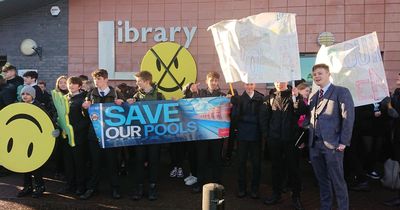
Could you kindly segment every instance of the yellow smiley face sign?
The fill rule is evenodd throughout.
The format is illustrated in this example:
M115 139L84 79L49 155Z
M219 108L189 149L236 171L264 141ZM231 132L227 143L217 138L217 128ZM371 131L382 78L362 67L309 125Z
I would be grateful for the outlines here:
M196 81L197 71L195 60L188 50L179 44L171 42L163 42L152 47L145 55L141 63L141 71L149 71L153 77L153 82L155 82L160 92L162 92L166 99L170 99L173 97L178 100L183 97L182 88L189 83L193 83Z
M54 128L52 121L46 113L38 107L34 105L25 103L16 103L8 106L1 110L0 111L0 165L12 171L22 173L33 171L42 166L49 158L53 150L55 143L55 139L52 135Z

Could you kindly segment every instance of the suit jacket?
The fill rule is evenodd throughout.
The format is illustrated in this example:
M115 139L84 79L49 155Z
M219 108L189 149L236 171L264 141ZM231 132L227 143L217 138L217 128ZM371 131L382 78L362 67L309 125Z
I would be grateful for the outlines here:
M336 149L340 143L341 144L348 146L350 145L354 120L354 104L350 92L347 88L331 84L330 86L324 95L321 104L318 103L318 90L310 99L310 111L306 120L310 123L309 130L309 146L311 147L313 143L314 131L316 125L319 125L320 133L324 142L334 146Z

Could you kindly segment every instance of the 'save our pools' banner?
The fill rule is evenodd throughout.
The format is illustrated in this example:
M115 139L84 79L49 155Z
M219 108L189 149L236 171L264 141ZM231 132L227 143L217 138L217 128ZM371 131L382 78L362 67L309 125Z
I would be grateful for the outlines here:
M131 105L126 103L120 106L112 103L104 103L94 104L90 106L89 111L90 117L101 147L104 148L128 146L177 142L200 140L207 140L223 138L229 136L230 116L230 99L223 97L209 97L205 98L201 98L183 99L175 101L168 100L160 101L145 101L137 102Z

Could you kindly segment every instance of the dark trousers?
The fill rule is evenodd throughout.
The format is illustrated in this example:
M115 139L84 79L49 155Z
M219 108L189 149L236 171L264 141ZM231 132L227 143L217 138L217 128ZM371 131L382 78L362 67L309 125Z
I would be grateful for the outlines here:
M42 174L42 170L43 169L39 168L32 172L24 173L24 182L23 186L26 187L32 187L33 183L35 188L36 187L44 186L44 182Z
M198 164L197 163L197 142L195 141L191 141L186 143L186 147L188 152L188 158L190 170L191 175L197 177Z
M345 176L348 180L349 182L362 183L367 181L367 178L363 169L363 159L361 154L363 153L363 148L362 141L363 137L356 131L354 131L352 135L351 144L350 146L346 148L344 156Z
M222 144L222 140L205 140L203 141L197 141L197 152L198 168L197 173L198 177L198 185L202 186L205 182L206 177L208 170L208 164L211 168L212 180L213 182L220 183L221 179L222 159L221 154Z
M367 172L371 172L376 170L376 166L379 160L382 151L384 139L384 136L382 136L376 135L369 139L364 139L363 145L364 143L365 157L365 162L364 167Z
M324 144L322 140L318 140L320 141L316 141L314 147L310 148L310 159L316 176L318 180L320 190L320 194L321 210L331 210L332 208L333 190L335 194L337 201L337 205L339 210L345 210L349 209L349 205L348 192L346 183L344 179L343 166L343 158L344 154L341 152L327 148Z
M65 166L64 165L63 151L65 147L68 143L68 139L63 138L61 134L59 137L57 137L52 155L53 159L54 157L55 167L55 173L64 173Z
M135 146L135 170L136 178L135 183L138 184L143 184L144 182L145 170L145 166L144 164L146 160L148 160L149 176L149 183L157 183L158 177L158 172L160 160L160 145L156 144L152 144L154 145L149 145Z
M115 148L101 149L97 141L89 140L89 148L92 166L91 172L90 179L87 185L87 189L96 189L98 185L101 176L102 170L101 172L101 168L105 164L106 176L108 180L109 178L112 188L119 188L118 171L117 149Z
M230 128L229 138L228 136L227 141L227 147L225 155L225 159L230 160L232 158L232 154L234 149L235 143L237 141L235 141L237 134L236 130L232 125Z
M271 162L271 172L272 176L273 194L280 195L283 187L283 183L287 178L288 184L292 188L293 196L300 196L301 188L301 181L299 169L299 165L300 151L295 146L295 142L291 141L283 141L279 139L272 139L268 141L268 146L270 154Z
M80 190L84 190L85 188L85 162L86 164L85 157L85 149L84 145L77 145L74 147L67 145L66 146L64 154L64 162L67 181L68 186L74 188L76 188Z
M252 164L252 171L251 188L252 192L258 192L259 187L260 183L261 167L261 140L256 140L254 141L238 141L238 156L239 160L238 171L238 185L240 191L246 191L247 181L246 182L247 170L247 162L249 156Z
M171 166L174 167L183 167L183 162L185 157L185 153L184 148L185 147L184 142L178 142L176 143L172 143L170 144L170 148Z

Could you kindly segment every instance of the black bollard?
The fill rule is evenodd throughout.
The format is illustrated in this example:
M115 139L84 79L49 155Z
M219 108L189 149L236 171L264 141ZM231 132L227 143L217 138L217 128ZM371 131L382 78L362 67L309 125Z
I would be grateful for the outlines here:
M224 188L222 185L214 183L204 184L203 187L202 210L223 210L225 209L224 196Z

